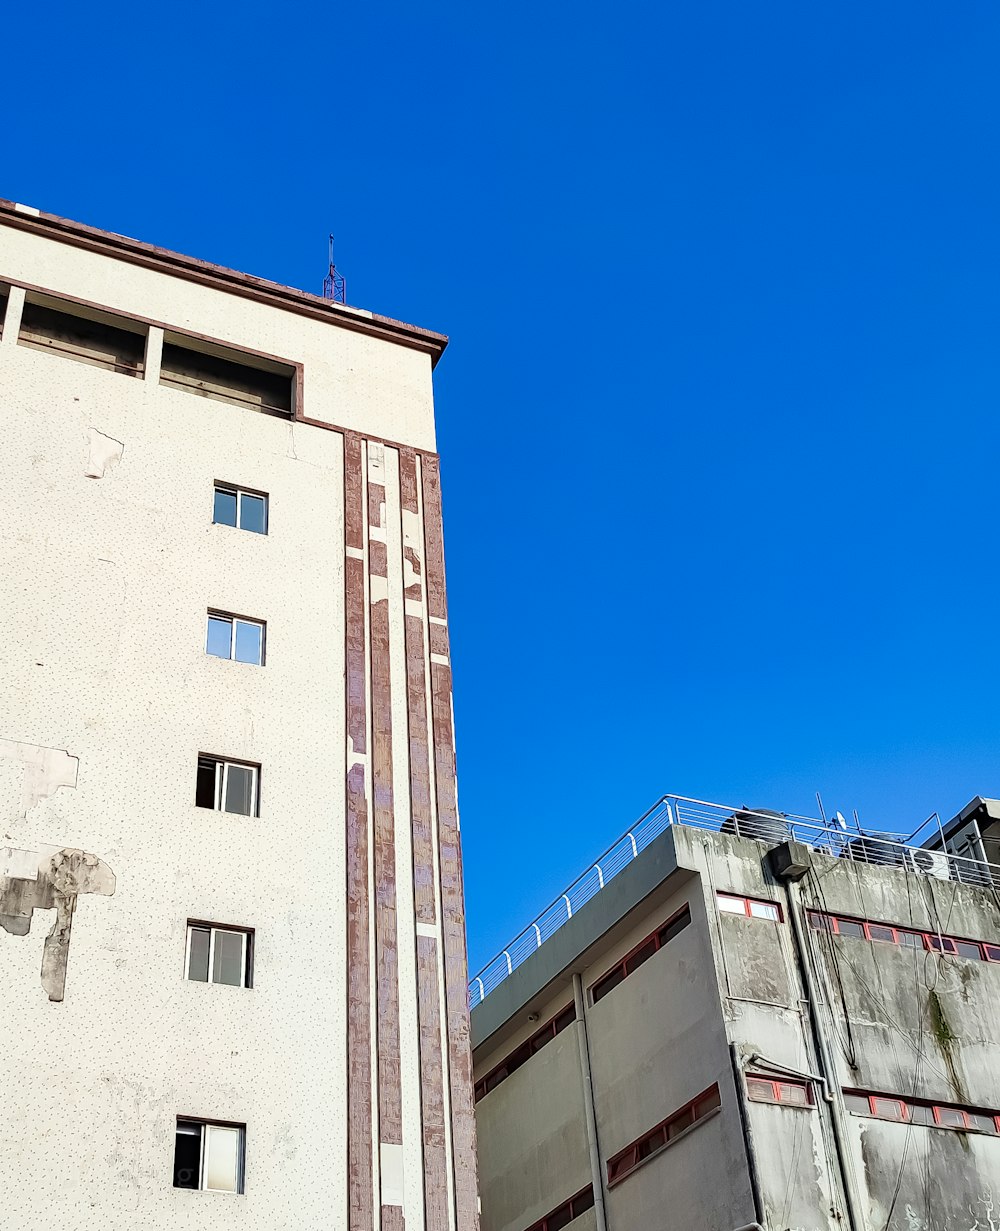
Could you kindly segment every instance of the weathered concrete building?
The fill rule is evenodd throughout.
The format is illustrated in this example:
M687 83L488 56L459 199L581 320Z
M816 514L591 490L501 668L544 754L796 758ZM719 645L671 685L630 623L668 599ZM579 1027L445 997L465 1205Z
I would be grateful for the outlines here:
M0 982L2 1014L0 1153L4 1227L389 1231L477 1227L474 1126L438 458L435 449L431 372L446 339L428 331L0 201L0 381L3 587L0 591Z
M665 798L471 984L483 1231L734 1231L986 1231L1000 1226L1000 866L952 853L973 817L985 842L993 841L1000 803L978 799L925 846L826 828L823 823L672 798Z

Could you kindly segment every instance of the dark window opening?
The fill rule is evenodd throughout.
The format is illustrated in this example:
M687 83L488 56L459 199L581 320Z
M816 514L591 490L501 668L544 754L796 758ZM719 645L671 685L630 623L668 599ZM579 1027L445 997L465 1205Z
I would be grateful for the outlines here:
M117 316L29 293L23 306L18 343L23 346L48 351L90 365L134 377L141 377L144 371L146 339L145 327Z
M528 1061L535 1054L543 1048L568 1026L576 1020L575 1005L570 1004L536 1032L483 1078L476 1083L474 1089L474 1098L477 1102Z
M202 754L198 759L196 785L196 806L220 810L246 816L258 816L259 766L229 761Z
M684 929L691 922L689 906L685 905L665 922L658 930L647 937L619 963L594 983L590 988L591 1002L595 1004L610 992Z
M591 1209L594 1204L593 1186L588 1186L585 1190L563 1203L550 1213L527 1229L527 1231L560 1231L585 1211Z
M295 370L292 366L174 334L167 334L164 340L161 368L160 383L198 395L255 410L288 416L292 414Z
M673 1141L714 1112L722 1105L718 1086L714 1085L608 1160L607 1171L609 1186L624 1178L644 1161L670 1146Z
M244 1192L244 1166L245 1126L233 1124L178 1118L176 1125L173 1183L178 1188L239 1193Z

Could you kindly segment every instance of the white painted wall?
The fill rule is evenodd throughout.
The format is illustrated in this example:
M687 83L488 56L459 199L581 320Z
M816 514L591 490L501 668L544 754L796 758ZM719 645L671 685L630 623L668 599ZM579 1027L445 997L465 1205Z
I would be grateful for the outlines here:
M118 877L114 897L81 896L74 924L64 1003L49 1003L39 981L42 945L55 913L37 912L27 938L0 933L0 1090L0 1154L5 1226L269 1231L346 1226L343 481L342 437L20 347L9 330L0 342L0 484L3 512L0 528L0 738L67 751L80 760L77 786L61 788L23 813L21 763L0 757L0 846L71 845L96 853ZM305 363L305 414L380 436L433 448L430 360L418 352L14 230L0 229L0 279L10 277ZM246 1195L177 1191L171 1184L175 1120L178 1114L246 1122ZM255 986L249 990L187 982L183 970L186 920L193 916L256 929ZM262 763L260 818L250 819L194 807L197 753L217 753ZM267 663L261 668L217 660L204 654L206 611L211 606L267 620ZM407 1227L421 1226L419 1077L415 1041L403 1035ZM212 524L213 480L246 485L270 494L270 532L266 537ZM404 893L399 924L404 1033L415 1028L412 920ZM85 477L91 429L124 443L123 453L100 480ZM402 589L392 582L393 644L402 646ZM406 703L394 741L406 789ZM409 851L408 827L399 837L400 877Z

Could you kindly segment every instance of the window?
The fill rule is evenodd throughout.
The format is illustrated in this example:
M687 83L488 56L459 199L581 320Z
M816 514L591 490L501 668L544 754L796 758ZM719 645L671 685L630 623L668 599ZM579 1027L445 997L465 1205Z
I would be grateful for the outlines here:
M250 764L229 761L202 754L198 759L196 806L231 812L247 816L258 816L258 790L259 766Z
M266 494L246 490L216 483L214 490L213 523L235 527L265 536L268 532L268 498Z
M28 292L23 307L18 343L29 348L48 351L79 362L134 377L141 377L144 370L146 327L110 313L35 293Z
M975 961L1000 961L1000 946L984 942L940 935L936 932L916 930L810 910L808 916L810 927L839 936L849 936L921 950L927 950Z
M717 896L719 910L726 913L740 914L750 917L780 922L782 918L780 908L777 904L766 901L720 893Z
M188 980L248 988L252 986L252 930L229 928L189 921L187 929L186 976Z
M218 657L255 665L264 665L265 622L245 619L241 617L210 611L208 617L206 653Z
M748 1098L755 1101L802 1107L812 1107L813 1100L811 1083L804 1080L786 1077L774 1078L761 1074L754 1073L747 1075L746 1081Z
M164 335L160 383L196 395L258 411L290 416L293 408L295 366L168 331Z
M692 1127L716 1112L721 1106L719 1087L714 1085L689 1103L609 1159L607 1164L608 1184L612 1186L636 1169L645 1159L653 1157Z
M972 1110L952 1105L942 1105L856 1091L844 1091L845 1106L852 1114L891 1121L1000 1136L1000 1113L984 1109Z
M617 986L629 975L672 939L690 923L690 911L687 904L673 915L655 932L646 938L619 963L594 983L591 988L591 1001L595 1004Z
M475 1084L474 1097L477 1102L519 1068L567 1027L576 1020L575 1005L570 1004L541 1028L482 1079Z
M245 1125L239 1125L178 1118L176 1129L173 1185L179 1188L239 1193L244 1192Z
M532 1225L527 1231L557 1231L566 1226L585 1211L592 1208L594 1203L594 1198L592 1185L587 1188L562 1204L544 1218Z

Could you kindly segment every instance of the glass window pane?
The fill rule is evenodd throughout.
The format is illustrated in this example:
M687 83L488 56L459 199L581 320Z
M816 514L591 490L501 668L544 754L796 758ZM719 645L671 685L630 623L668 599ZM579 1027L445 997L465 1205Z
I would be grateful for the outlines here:
M624 969L620 966L607 975L594 986L592 994L592 1002L595 1004L623 981L625 977Z
M950 1127L961 1128L965 1128L965 1117L963 1112L955 1109L939 1107L935 1109L939 1125Z
M861 1115L870 1115L871 1111L868 1097L863 1095L849 1093L844 1095L845 1105L850 1112Z
M214 983L235 986L243 986L244 978L243 943L243 934L216 930L212 979Z
M251 768L237 765L228 765L224 811L248 816L253 815L253 772Z
M986 955L988 960L1000 962L1000 946L991 944L985 944L984 947Z
M884 941L891 943L895 943L895 935L892 928L881 925L873 924L869 924L869 935L872 940Z
M772 1082L763 1080L750 1078L747 1082L747 1088L748 1096L751 1100L759 1101L774 1102L774 1095Z
M178 1121L176 1130L173 1185L177 1187L196 1190L199 1186L201 1139L202 1126L197 1123Z
M690 914L689 910L686 906L681 913L671 921L667 923L658 935L659 942L662 946L672 939L690 923Z
M215 808L217 804L216 789L216 761L206 758L199 758L197 774L196 795L196 805L200 807Z
M693 1109L689 1109L678 1116L666 1126L667 1139L672 1139L691 1126L694 1122L694 1118Z
M978 1113L969 1113L969 1119L971 1127L979 1131L996 1135L997 1130L996 1124L993 1117Z
M708 1113L721 1105L720 1100L720 1093L717 1087L714 1088L699 1101L695 1107L695 1115L696 1119L708 1114Z
M844 919L837 919L837 929L839 935L864 938L865 934L864 927L861 923L855 921Z
M914 1124L927 1125L934 1124L935 1122L932 1108L918 1104L910 1107L909 1111L911 1120Z
M750 902L750 913L752 917L768 919L777 922L779 918L778 908L774 905L768 903L756 902Z
M721 894L718 894L718 906L720 910L732 913L746 914L746 908L744 899Z
M973 960L982 960L982 951L979 945L975 943L960 940L955 942L956 953L961 957Z
M903 946L918 949L924 949L924 939L922 934L914 932L899 930L898 935L899 943Z
M242 529L261 534L266 534L266 503L265 498L241 493L240 525Z
M237 497L235 492L216 488L214 499L214 510L213 521L217 524L227 525L235 527L237 523Z
M205 1188L220 1191L236 1192L238 1188L239 1150L239 1141L240 1133L238 1129L211 1125L206 1125Z
M780 1083L779 1090L780 1101L793 1104L800 1106L809 1106L809 1101L808 1093L805 1088L791 1083Z
M208 626L206 652L211 655L226 659L231 658L232 622L228 619L211 615L208 620Z
M209 928L189 928L190 936L188 978L195 981L208 981L209 946L210 936Z
M262 659L262 638L263 630L260 624L236 620L236 636L235 657L238 662L260 665Z

